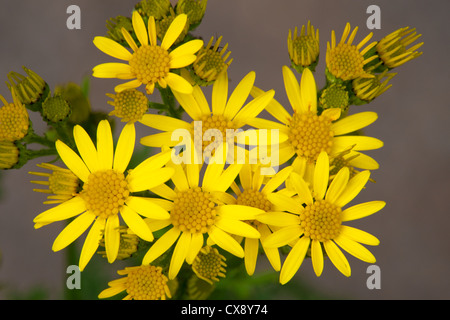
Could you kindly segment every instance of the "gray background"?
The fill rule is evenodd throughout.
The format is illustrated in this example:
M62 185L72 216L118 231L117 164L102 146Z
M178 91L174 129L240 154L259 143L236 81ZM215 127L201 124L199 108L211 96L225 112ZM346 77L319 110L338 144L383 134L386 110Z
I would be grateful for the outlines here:
M392 80L393 87L371 104L359 107L361 111L372 110L379 112L379 119L367 129L367 134L382 139L385 143L384 148L370 153L382 166L373 176L377 184L370 184L354 203L372 200L384 200L388 204L380 213L351 224L378 236L382 244L371 249L381 270L381 290L370 290L366 288L367 264L351 257L352 277L346 278L328 263L320 279L315 276L309 261L303 264L298 276L301 281L322 292L353 299L450 299L449 279L450 243L448 236L450 180L449 169L450 162L448 86L449 74L449 32L447 16L450 8L450 2L445 0L421 1L305 0L301 1L239 0L210 0L204 22L194 33L208 40L210 36L224 36L234 59L229 70L232 88L250 70L256 71L256 84L265 89L275 89L277 99L288 107L282 79L281 66L289 64L286 46L288 29L306 24L309 19L321 32L321 58L315 75L319 88L324 82L325 49L333 28L339 38L347 21L360 28L355 41L361 40L369 31L366 27L366 8L374 3L381 7L381 30L374 30L374 39L378 39L396 29L405 26L416 27L425 43L421 57L397 69L399 74ZM83 77L90 74L93 66L113 60L96 49L92 42L93 36L105 34L105 20L118 15L128 15L136 1L111 0L107 1L24 0L10 1L1 0L0 19L0 74L5 81L8 71L21 71L22 64L38 72L52 86L70 81L80 82ZM8 290L24 291L42 285L57 294L66 284L64 252L53 253L50 246L63 225L56 224L37 230L33 230L33 218L48 207L42 205L43 196L33 192L28 171L36 169L34 160L19 171L2 172L1 186L3 190L0 206L0 249L3 258L0 267L0 298L4 298ZM91 99L94 110L109 110L105 93L111 92L118 80L92 79ZM66 9L71 3L81 7L81 30L67 30L66 25ZM0 85L0 94L11 100L6 85ZM37 126L38 133L44 129Z

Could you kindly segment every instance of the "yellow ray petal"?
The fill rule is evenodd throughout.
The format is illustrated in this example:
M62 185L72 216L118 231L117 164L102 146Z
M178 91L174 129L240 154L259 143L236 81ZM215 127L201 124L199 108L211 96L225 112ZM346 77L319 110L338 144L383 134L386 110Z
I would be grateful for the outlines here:
M183 44L171 51L169 55L172 59L175 59L184 56L189 55L193 55L200 50L203 45L203 40L198 39L194 39Z
M169 276L169 279L174 279L177 275L183 264L186 258L191 242L191 234L188 232L183 232L178 240L171 258L168 276Z
M134 11L132 15L132 23L134 31L141 45L141 46L148 45L149 40L145 24L142 18L138 12Z
M132 55L127 49L110 38L98 36L94 38L93 42L96 47L103 52L115 58L128 61L131 59Z
M258 239L246 238L245 241L244 246L245 258L244 262L246 271L249 276L253 275L256 267L256 264L258 255L259 245L259 241Z
M291 250L283 264L280 274L280 284L286 284L294 276L299 269L305 257L310 244L310 238L304 237L297 241L297 242Z
M364 150L371 150L380 148L384 145L382 141L378 139L372 137L362 136L339 136L333 138L333 145L332 150L333 154L341 152L345 150L354 145L353 150L357 151Z
M254 99L244 106L238 113L233 120L238 127L242 126L247 123L248 120L256 117L262 112L269 102L273 99L275 92L274 90L270 90Z
M273 211L275 212L269 212L263 213L257 216L256 219L260 222L271 226L282 227L288 226L297 225L300 223L298 215L291 214L286 212L279 212Z
M241 80L232 93L227 103L225 108L224 115L227 119L233 119L238 112L244 104L248 97L253 86L257 74L253 71L250 72Z
M293 168L291 166L287 166L289 167L284 168L278 172L277 172L275 176L270 179L265 185L261 191L264 194L268 194L273 192L274 191L283 184L292 172Z
M366 217L379 211L385 207L386 203L387 202L381 201L369 201L371 202L367 202L355 205L349 208L345 209L342 213L342 221L350 221L360 219Z
M160 148L165 146L172 147L177 145L182 141L180 140L173 139L173 132L161 132L163 133L159 133L143 137L140 139L140 143L146 146Z
M136 88L142 85L142 83L141 81L136 79L137 80L134 80L117 85L114 89L116 93L123 91L123 90Z
M152 262L157 258L167 251L175 242L178 238L181 232L176 228L172 228L163 234L150 248L145 255L143 259L142 264L148 264Z
M342 207L344 206L355 198L366 184L370 176L370 171L366 170L358 173L352 178L349 181L346 188L335 202L336 206Z
M192 264L194 260L203 246L204 244L204 239L203 234L199 233L193 233L192 235L190 247L188 253L186 257L186 261L188 264Z
M337 199L342 193L345 189L347 185L349 179L350 173L348 168L346 167L345 167L341 169L333 179L329 187L325 197L326 200L332 203L334 203Z
M292 186L297 193L299 197L301 203L304 204L302 203L309 205L313 203L313 198L311 192L311 191L308 185L300 175L295 172L294 172L292 173L291 174L291 178L289 181L292 185Z
M43 212L34 218L33 222L38 223L50 222L59 221L65 220L73 217L85 211L86 211L86 205L84 200L79 196L75 197L62 203L57 206L47 210Z
M95 214L89 212L85 212L76 218L65 227L57 237L54 242L52 248L53 251L58 251L66 247L74 241L84 233L89 227L96 218Z
M99 78L117 78L118 73L119 74L132 74L131 68L128 64L120 63L105 63L97 65L93 69L93 76Z
M185 26L187 22L187 15L185 14L180 14L174 19L166 32L166 33L162 41L161 46L163 49L168 50L180 35L185 27Z
M99 167L97 153L97 151L89 135L80 125L76 125L73 130L74 138L77 148L84 162L88 168L90 172L97 171Z
M109 217L106 221L105 232L105 247L106 251L107 259L109 263L113 263L116 259L119 251L120 239L120 235L119 228L120 224L118 215L114 215Z
M301 81L300 87L301 93L301 99L303 108L307 110L312 112L317 113L317 90L315 80L313 75L309 68L305 68L303 71Z
M120 172L124 172L127 168L132 156L134 150L136 133L134 124L130 123L125 125L120 135L116 148L114 157L113 168L114 169Z
M148 226L145 222L134 210L127 206L123 206L120 212L121 216L128 227L138 236L146 241L152 242L154 240L154 236Z
M218 206L216 209L219 215L224 218L228 219L243 220L254 220L260 214L264 213L265 211L255 207L251 207L242 205L226 205L222 206Z
M286 66L283 66L282 69L284 84L287 96L294 111L299 113L307 111L307 107L302 104L301 92L300 91L300 86L294 74L290 68Z
M127 199L126 204L128 206L141 215L148 218L160 220L164 220L170 218L169 212L154 202L152 199L148 198L135 196L132 196Z
M152 128L163 131L173 131L178 129L182 129L191 130L191 125L188 123L182 120L167 116L155 114L144 114L139 122L143 124Z
M341 135L356 131L367 126L376 121L378 117L377 113L368 111L366 112L362 112L350 115L340 120L333 123L332 124L330 129L334 132L334 135Z
M228 97L228 75L226 71L220 74L216 80L213 85L212 94L212 111L214 115L223 115L227 101Z
M281 247L288 244L297 239L304 233L299 225L294 225L292 226L285 227L276 231L270 235L266 238L262 240L263 245L270 248Z
M157 36L155 20L153 16L150 16L148 20L148 35L151 47L152 46L156 46L157 44Z
M313 267L315 273L318 278L321 274L322 274L324 265L324 259L322 250L320 242L317 240L312 240L311 247L311 255Z
M314 172L314 182L313 180L314 188L314 194L316 199L323 199L328 186L329 178L329 160L328 156L326 152L322 151L319 155L316 164Z
M99 299L103 299L112 297L118 294L119 294L125 290L126 290L126 286L124 285L120 286L114 286L103 290L98 296Z
M83 271L86 266L90 260L97 250L98 246L103 235L103 231L105 228L106 220L103 218L98 217L95 221L88 234L82 248L79 261L79 265L80 271Z
M170 88L175 91L186 94L191 94L193 90L192 86L187 80L180 76L174 73L169 72L166 76L165 79Z
M80 157L70 148L66 144L59 140L57 140L55 144L58 153L62 160L69 169L80 179L84 182L86 182L90 173L87 167Z
M138 192L151 189L156 187L166 182L173 176L174 172L173 168L165 167L154 171L150 179L148 175L141 176L137 177L133 177L133 179L127 179L130 192Z
M219 228L228 233L244 237L253 238L260 238L260 234L255 228L244 222L237 220L233 219L229 219L222 217L218 217L215 222L215 226Z
M97 153L98 157L99 169L104 170L111 169L113 164L113 158L114 150L112 133L110 124L108 120L103 120L99 122L97 130Z
M290 123L291 116L286 110L279 102L274 99L272 99L266 107L266 111L270 113L273 116L279 121L286 125ZM254 85L250 93L254 98L264 93L265 92L261 89L255 86Z
M192 55L185 55L176 57L171 59L170 64L170 68L172 69L176 69L185 67L191 64L195 61L197 57L195 55L191 54Z
M347 259L346 258L342 252L333 241L329 240L322 243L328 256L337 269L343 274L348 277L350 277L351 273L351 269Z
M231 236L217 227L212 226L209 231L208 234L212 241L216 244L223 249L236 256L240 258L244 258L244 252L242 248L238 242Z
M267 195L267 199L274 205L276 206L278 212L279 211L287 211L292 213L299 214L302 210L302 203L293 198L289 197L286 195L279 193L274 193Z
M380 243L379 239L372 235L366 232L359 229L348 226L342 225L340 233L344 236L360 243L368 245L375 246L379 245Z
M363 261L372 264L376 262L376 258L374 256L370 251L360 244L355 241L340 234L337 238L333 239L339 246L350 254Z

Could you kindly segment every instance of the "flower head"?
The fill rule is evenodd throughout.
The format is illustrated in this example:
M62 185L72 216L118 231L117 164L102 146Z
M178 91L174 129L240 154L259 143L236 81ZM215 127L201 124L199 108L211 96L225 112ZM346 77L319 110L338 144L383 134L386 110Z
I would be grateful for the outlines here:
M108 101L108 104L114 106L114 110L109 113L109 115L114 115L121 119L122 122L126 122L133 123L141 119L148 109L148 100L144 93L133 88L129 89L126 89L122 91L115 94L105 94L109 97L113 99L113 101Z
M0 99L4 105L0 109L0 140L15 141L20 140L25 137L28 132L30 123L28 113L24 105L19 100L15 93L15 89L12 89L12 93L13 101L12 103L7 102L5 98L0 95Z
M191 30L201 22L203 18L205 13L208 0L179 0L177 4L176 9L177 14L184 13L188 15L189 24L192 25Z
M422 52L417 51L423 44L423 42L414 45L408 48L408 47L422 35L415 33L415 28L411 29L408 27L404 27L393 32L382 39L379 42L376 46L377 53L379 57L388 68L391 69L399 66L407 62L420 56Z
M169 11L169 12L159 19L155 21L156 30L157 38L161 40L161 42L164 38L170 26L177 16L177 15L171 7ZM186 36L189 30L189 21L188 19L179 36L174 41L173 45L176 45L182 42Z
M293 35L290 29L287 40L288 46L288 52L292 63L292 67L301 73L305 67L309 67L313 71L317 65L320 51L319 30L314 30L314 27L310 24L309 20L305 31L305 25L302 26L300 35L298 35L298 29L299 28L295 27Z
M311 186L299 175L294 172L291 180L296 196L291 197L283 194L273 194L269 197L270 201L286 211L298 216L297 223L287 226L276 231L265 240L265 246L270 247L278 247L291 244L292 248L283 264L280 274L280 283L285 284L292 278L300 267L309 249L310 250L313 267L317 276L321 276L324 265L324 248L327 255L338 270L346 276L350 276L351 270L348 261L338 246L357 258L369 263L375 263L375 257L361 244L372 245L379 245L379 240L373 236L363 231L343 224L345 222L363 218L381 210L386 204L382 201L373 201L355 205L346 209L342 208L355 198L364 187L370 176L370 171L362 171L349 179L349 169L342 168L329 184L329 160L326 153L322 151L315 167L314 176Z
M171 0L142 0L135 5L135 10L144 18L154 17L154 19L158 20L162 18L163 16L167 14L172 7L170 1Z
M19 161L19 157L20 153L18 148L14 142L12 141L5 140L1 140L0 143L0 170L10 169L14 167Z
M98 297L101 299L112 297L126 290L126 295L122 300L165 300L167 297L171 299L171 294L167 284L168 280L166 276L163 273L161 267L150 265L141 265L143 266L127 267L117 272L119 275L126 276L108 283L109 287L101 292Z
M244 252L242 248L232 235L254 238L259 238L259 232L251 226L241 220L253 220L258 210L242 206L232 208L223 203L228 198L226 192L238 174L243 165L233 164L224 169L224 163L209 163L203 176L203 180L200 182L199 164L189 164L182 166L168 163L173 166L176 172L173 177L174 190L167 186L161 186L150 190L170 202L166 204L170 211L170 218L161 222L149 220L150 228L155 231L168 227L164 233L150 248L143 259L143 264L151 263L176 243L172 256L169 269L169 279L175 279L185 260L188 264L192 264L195 258L204 246L206 238L208 245L216 245L238 257L244 257Z
M371 73L367 73L364 68L364 66L378 57L374 55L366 59L364 55L377 44L373 42L361 50L364 45L370 40L373 35L372 32L357 45L352 44L358 29L356 26L350 35L351 28L349 23L347 23L342 36L340 42L336 44L336 38L334 30L332 31L331 40L331 45L327 41L326 63L328 71L336 78L339 78L345 81L354 79L360 77L372 77Z
M157 219L167 219L169 215L166 210L150 202L147 198L133 195L133 193L143 191L166 182L174 172L172 168L162 168L172 156L168 152L158 154L147 159L132 170L126 171L134 149L135 133L134 125L128 124L124 126L114 151L111 129L108 120L103 120L98 124L97 135L97 145L95 146L88 134L80 125L74 127L74 136L79 155L60 140L56 141L56 148L60 157L68 168L82 183L81 191L72 198L38 215L34 220L36 229L50 223L77 217L68 224L55 239L52 249L58 251L64 248L75 240L90 227L89 232L84 243L79 262L80 270L83 270L97 249L104 233L107 258L109 262L113 262L118 255L120 243L119 214L129 228L142 239L153 242L153 234L141 216Z
M357 78L352 81L352 88L354 93L358 99L363 102L369 102L388 90L392 85L387 83L397 74L395 73L388 73L387 69L381 73L377 74L372 78Z
M52 204L64 202L74 197L78 191L80 185L80 181L76 175L69 170L49 163L37 164L38 167L52 171L51 173L45 172L28 172L31 174L42 177L46 177L47 181L36 180L30 182L39 185L48 186L48 189L33 189L33 191L49 194L48 199L44 204Z
M258 121L257 116L271 100L274 94L273 89L245 104L255 80L255 72L250 72L240 81L228 100L228 75L224 71L215 82L212 89L212 108L208 104L206 98L199 86L195 86L192 94L182 94L174 91L175 97L189 116L194 120L190 123L185 121L162 115L145 114L140 122L148 126L165 132L143 137L140 142L146 146L159 147L167 146L172 147L178 145L180 136L190 145L194 147L188 152L188 161L192 159L191 155L198 154L198 161L208 158L222 145L226 145L229 151L228 156L234 156L234 133L244 126L254 121ZM188 137L176 135L180 132L188 133Z
M131 231L127 226L121 226L117 229L119 229L120 234L120 238L119 251L117 257L118 260L122 260L126 259L130 257L137 252L139 243L139 237ZM107 259L107 254L105 250L97 252L100 254ZM105 247L105 240L103 237L100 243L100 246Z
M18 100L29 108L34 111L39 110L39 101L45 98L49 91L48 85L38 74L31 70L25 67L22 67L27 75L26 77L18 73L14 72L10 72L7 76L10 82L6 84L10 90L14 90L17 96Z
M196 83L203 86L212 84L222 72L226 72L233 59L227 60L232 52L228 51L228 43L221 48L219 47L223 37L221 35L213 45L214 37L211 37L207 45L201 48L197 54L197 58L193 63L191 75Z
M326 109L319 114L317 103L317 91L313 73L308 69L303 70L300 85L297 81L293 72L286 65L283 70L285 89L293 110L292 115L280 104L274 98L265 109L283 124L272 122L272 126L278 128L283 135L288 137L287 141L280 139L279 150L279 163L283 164L295 156L294 163L302 170L311 169L310 165L315 163L320 153L324 151L332 158L352 146L354 151L372 150L383 146L383 142L375 138L350 134L373 123L378 117L375 112L362 112L341 118L341 109L337 108ZM259 96L263 91L255 87L253 91L253 96Z
M113 40L105 37L94 37L94 43L98 49L109 55L118 59L127 61L129 64L119 63L106 63L98 65L93 69L93 76L103 78L135 79L119 85L115 87L115 91L119 92L125 89L132 88L136 88L143 84L145 85L147 93L152 94L157 83L165 89L168 85L172 90L187 93L192 93L192 86L182 77L170 71L190 65L196 58L195 53L200 49L203 44L203 40L191 40L171 51L170 49L185 27L187 20L187 16L183 14L176 17L171 24L166 33L160 45L157 44L157 39L155 21L154 17L149 17L147 27L144 21L137 11L134 11L132 18L133 29L136 36L139 41L139 47L128 31L122 29L123 35L132 51L131 53L124 47Z
M192 264L192 269L197 276L201 279L211 284L212 285L214 281L218 282L220 277L225 277L226 270L225 267L227 266L225 262L226 258L222 255L221 255L217 249L209 246L204 246L200 251L196 257Z
M52 96L49 95L42 104L42 115L45 121L52 123L56 123L64 120L69 118L71 114L71 108L68 102L61 96L61 95L57 94Z
M335 82L328 86L320 93L319 102L321 108L325 110L325 109L329 109L336 108L341 109L341 117L346 115L348 111L349 105L349 94L345 86L339 83Z

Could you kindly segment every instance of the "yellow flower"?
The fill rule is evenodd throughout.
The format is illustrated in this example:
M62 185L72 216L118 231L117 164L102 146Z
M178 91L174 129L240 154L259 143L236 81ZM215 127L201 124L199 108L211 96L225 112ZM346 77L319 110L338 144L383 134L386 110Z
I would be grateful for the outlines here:
M235 201L228 200L227 204L231 210L234 205L241 206L248 206L259 210L260 213L254 219L245 221L255 227L261 235L261 239L249 238L245 238L244 243L244 262L246 270L249 275L253 275L256 267L257 260L259 253L260 243L264 252L275 271L279 271L281 267L281 261L278 249L265 247L264 240L276 229L292 223L291 215L277 211L277 208L268 200L268 196L284 184L291 173L293 168L290 166L286 167L270 177L261 175L261 167L257 165L244 164L239 174L240 187L234 182L231 187L236 196Z
M0 109L0 140L4 140L12 142L23 139L28 132L29 126L29 118L28 113L24 105L19 101L14 89L12 91L13 103L8 103L4 97L0 95L0 101L2 101L4 105Z
M136 134L134 125L128 124L124 126L114 151L111 128L107 120L103 120L98 124L97 135L97 145L95 146L86 131L79 125L74 127L74 136L79 155L60 140L56 141L56 148L62 160L71 172L83 182L82 189L76 196L38 215L34 220L36 228L58 221L66 220L75 217L61 232L54 241L52 249L58 251L64 248L77 239L84 232L91 226L82 249L79 264L80 270L83 270L97 249L104 232L107 257L110 264L116 259L120 246L119 214L129 228L141 238L147 241L153 241L154 236L141 216L157 219L168 219L167 211L151 202L147 198L133 195L133 193L143 191L154 187L167 181L173 173L173 168L162 168L171 156L169 152L161 153L151 157L126 174L125 171L129 164L134 148Z
M108 283L110 287L104 290L99 294L98 298L103 299L112 297L124 291L128 294L122 300L166 300L167 297L171 299L171 294L167 284L168 280L166 276L162 272L162 268L150 265L141 265L143 266L127 267L126 268L117 272L119 275L126 276L122 278L114 280Z
M274 98L265 109L282 123L267 121L261 124L253 123L257 127L269 126L280 129L281 136L289 137L283 142L280 138L279 153L279 161L280 165L295 156L294 164L303 169L315 163L319 154L324 150L332 158L351 147L356 151L370 150L379 148L383 146L383 142L375 138L371 137L349 134L373 123L378 117L375 112L361 112L339 119L342 111L338 108L325 109L321 114L318 113L316 84L312 72L308 69L304 69L300 85L289 67L283 66L283 75L286 92L293 110L292 115L280 104ZM257 96L263 93L261 89L254 87L252 95Z
M30 181L33 183L41 185L48 186L48 189L33 189L33 191L37 192L53 194L47 197L48 201L44 202L44 204L50 204L61 203L70 199L74 197L78 190L80 184L80 180L70 170L62 168L52 164L48 163L37 164L38 167L46 169L51 171L51 173L41 172L28 172L34 175L48 178L48 181Z
M122 260L126 259L130 257L137 252L139 243L139 238L136 234L132 233L129 228L121 225L118 229L120 233L120 240L119 251L117 257L118 260ZM106 251L98 251L97 253L102 255L105 259L107 257ZM105 247L105 239L103 238L100 242L100 246Z
M364 66L378 57L374 55L366 59L363 57L367 52L376 45L376 41L369 44L365 49L361 50L361 49L371 38L373 34L371 33L366 37L357 45L351 45L356 35L358 27L355 28L348 39L346 38L349 36L351 28L349 23L347 23L340 41L337 45L336 42L336 38L334 30L332 31L331 40L331 45L327 41L326 63L327 69L334 77L339 78L345 81L354 79L360 77L372 77L374 76L364 70Z
M194 120L190 123L185 121L162 115L148 114L143 116L140 122L150 127L164 132L144 137L139 141L144 145L153 147L174 146L178 145L180 136L176 134L180 129L189 134L189 138L192 155L197 151L199 162L211 154L224 143L230 152L235 151L233 147L235 137L232 133L239 134L238 130L250 122L256 121L259 114L273 97L275 91L271 90L245 104L255 80L255 73L251 72L246 75L235 88L228 100L228 75L224 71L214 83L212 91L212 107L210 108L205 96L199 86L194 86L194 92L188 95L174 92L175 97L189 116ZM235 155L231 153L227 155Z
M160 45L157 44L157 37L154 17L150 17L148 21L148 27L146 27L144 21L137 11L134 11L132 17L133 28L140 45L136 44L129 32L122 28L123 35L133 52L129 51L124 47L113 40L106 37L94 37L94 44L103 52L115 58L127 61L129 64L119 63L106 63L98 65L93 69L93 77L102 78L135 79L119 85L115 87L115 91L119 92L125 89L132 88L136 88L143 84L145 85L147 93L152 94L157 83L165 89L168 85L172 90L187 93L192 93L192 86L183 78L175 73L171 72L171 69L176 69L185 67L193 63L196 58L195 54L203 45L203 40L192 40L183 44L171 51L169 50L184 28L187 21L187 16L183 14L176 17L168 29Z
M368 216L382 209L386 203L382 201L374 201L358 204L346 209L342 209L357 196L364 187L370 176L370 171L363 171L350 178L348 168L342 168L329 185L329 160L326 153L322 151L316 164L311 189L308 183L299 175L293 172L291 182L297 195L291 197L285 194L273 194L268 197L271 202L298 217L296 223L278 230L265 239L265 246L270 247L280 247L291 243L292 247L283 265L280 274L280 283L285 284L292 278L300 267L309 249L311 250L312 265L317 276L321 276L324 265L324 257L323 248L332 262L340 272L347 276L351 276L351 270L348 261L338 246L359 259L369 263L375 263L375 256L361 244L372 245L379 245L379 240L373 236L361 230L341 224L345 222L355 220Z
M372 78L357 78L352 81L352 88L357 98L365 102L369 102L379 96L387 90L393 85L389 84L388 86L389 81L397 74L395 73L388 73L387 69L381 73L377 74Z
M148 109L148 100L144 93L141 92L136 89L132 88L130 89L126 89L122 91L115 94L105 94L109 97L113 99L113 101L108 101L108 104L114 106L114 110L109 113L109 115L113 115L118 117L123 122L133 123L141 119Z
M399 66L415 58L419 57L422 53L417 51L423 44L423 42L414 45L413 47L406 48L411 44L418 39L422 35L415 33L415 28L411 29L408 27L404 27L393 32L380 40L376 47L379 57L387 67L391 69Z
M176 242L172 255L168 275L170 279L175 279L185 260L188 264L192 264L195 258L205 244L205 238L209 246L215 244L224 250L240 258L244 257L244 250L232 235L254 238L259 238L260 233L242 220L253 220L259 211L245 206L235 206L231 208L222 203L221 199L228 199L230 195L226 193L242 167L242 165L236 164L229 165L224 171L224 164L210 162L205 170L202 181L200 181L199 165L189 164L183 166L167 163L175 169L172 179L175 186L174 190L165 185L150 190L166 200L157 199L158 203L165 202L165 206L170 212L170 218L162 221L155 221L147 219L151 230L155 231L166 228L164 233L150 248L143 259L143 264L151 263L168 250Z
M13 168L19 161L19 158L20 152L18 148L14 142L12 141L5 140L1 140L0 143L0 170L9 169Z
M310 67L313 71L317 64L320 52L319 31L318 29L314 30L314 28L308 20L305 33L305 26L303 25L301 29L300 35L298 35L298 29L299 28L295 27L293 35L291 30L289 30L287 42L288 46L288 52L292 63L292 67L301 73L305 67Z

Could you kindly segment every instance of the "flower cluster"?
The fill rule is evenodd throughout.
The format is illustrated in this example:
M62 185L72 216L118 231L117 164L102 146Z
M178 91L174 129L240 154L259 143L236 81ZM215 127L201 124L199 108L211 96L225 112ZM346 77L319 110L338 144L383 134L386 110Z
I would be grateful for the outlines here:
M228 71L232 61L227 44L219 47L224 38L205 35L211 40L206 43L193 32L202 21L208 0L181 0L174 6L167 0L141 0L134 8L130 17L120 16L108 21L106 35L94 37L93 44L114 61L93 66L93 77L126 80L114 87L114 93L106 93L113 110L108 114L93 113L82 85L56 88L53 94L41 78L26 68L28 78L12 74L11 89L14 101L0 109L0 169L14 168L27 143L40 143L47 146L50 153L33 154L24 152L26 160L39 155L54 154L66 168L47 163L38 165L52 173L30 172L47 180L31 182L49 187L35 190L49 194L46 204L58 204L34 217L35 229L60 221L68 222L54 241L52 249L59 252L87 232L79 257L79 267L83 272L96 253L110 263L135 257L140 262L117 272L124 277L110 282L98 298L109 298L125 292L124 299L207 298L234 265L227 264L227 258L241 261L249 277L255 273L259 257L265 256L282 284L289 282L295 275L305 259L309 259L317 276L323 274L326 258L345 276L351 276L351 268L344 252L368 263L375 263L375 256L365 247L378 245L379 241L375 236L351 226L349 222L374 214L385 206L385 202L378 200L354 204L354 200L370 181L371 172L379 168L378 162L364 152L382 148L383 141L364 134L363 130L379 118L375 111L350 112L350 107L371 102L390 87L388 83L394 75L391 70L419 56L420 44L405 48L419 37L409 28L400 29L371 44L372 33L357 44L353 44L358 29L347 23L339 43L333 30L326 51L326 85L318 90L314 76L319 58L319 31L310 24L288 31L287 50L291 64L280 67L289 106L284 106L274 98L275 90L263 90L257 85L256 72L250 72L229 89ZM41 138L32 132L27 111L38 111L50 126L46 136ZM151 148L155 153L147 157L136 151L136 143ZM118 140L114 142L115 117L121 120L122 126ZM148 128L149 134L136 141L136 126ZM262 111L267 111L271 118L263 118ZM160 93L162 103L157 102L156 92ZM211 89L210 101L206 92Z

